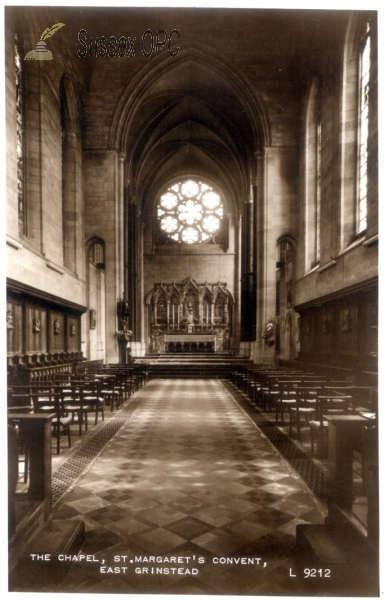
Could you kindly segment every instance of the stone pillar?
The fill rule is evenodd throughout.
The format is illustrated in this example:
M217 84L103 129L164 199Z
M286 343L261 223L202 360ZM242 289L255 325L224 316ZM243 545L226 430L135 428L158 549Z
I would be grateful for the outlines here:
M123 230L118 221L122 211L121 205L123 198L121 180L121 168L118 153L114 150L89 149L84 152L85 230L87 240L95 235L103 239L105 243L105 284L106 292L105 296L106 356L106 362L117 362L119 358L119 348L116 334L117 326L117 299L121 297L124 286L119 276L119 270L121 273L121 263L119 263L119 255Z
M234 302L235 300L234 314L233 331L234 347L237 354L239 352L241 315L240 311L241 291L241 241L242 221L242 217L240 214L237 226L233 228L235 229L235 261L234 268L235 272L234 283Z
M259 233L262 227L261 219L263 195L264 159L263 153L257 150L256 155L256 167L255 171L256 175L252 182L253 196L253 264L254 286L255 320L255 337L252 343L251 356L254 362L259 362L262 352L262 324L260 313L261 304L258 295L260 292L260 287L258 283L261 272L262 247L259 241Z
M257 326L256 341L253 358L256 362L271 363L275 361L275 343L271 346L264 343L262 336L270 319L275 323L276 304L276 250L278 238L284 234L289 234L294 237L298 236L297 182L293 169L297 156L297 147L266 147L261 155L257 156L258 173L257 182L258 191L257 206L257 225L256 229L257 241L256 249L257 269Z
M118 221L117 225L118 239L118 278L120 290L124 291L124 215L125 175L125 153L120 153L118 158L119 162L118 205Z
M137 308L138 290L138 218L136 198L132 196L128 196L126 207L126 247L125 251L126 261L126 287L131 309L131 319L130 323L133 334L133 341L139 341L140 331Z
M273 363L275 359L275 345L268 346L262 338L269 319L274 320L275 310L276 276L275 269L276 235L274 235L275 224L275 216L274 203L269 201L270 193L274 190L275 181L278 177L278 148L265 148L263 158L263 190L260 201L261 214L258 224L257 237L260 254L260 266L257 278L258 282L258 287L257 291L259 315L257 327L257 336L261 339L260 354L257 358L258 362L267 363Z
M138 276L137 299L137 311L138 333L138 339L141 343L142 351L145 344L145 330L144 307L144 235L145 223L141 222L137 224L139 229L138 250Z
M252 225L253 227L252 219L253 209L252 198L248 198L243 207L243 225L241 231L241 250L242 254L241 259L241 342L250 342L252 338L252 321L254 311L251 306L252 300L252 282L251 278L252 260L252 242L253 236Z

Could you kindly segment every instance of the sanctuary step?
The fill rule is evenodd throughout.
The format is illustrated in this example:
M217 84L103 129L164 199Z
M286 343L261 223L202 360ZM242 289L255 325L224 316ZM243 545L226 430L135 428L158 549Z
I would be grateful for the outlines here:
M178 378L230 378L231 371L233 363L249 365L253 363L250 359L242 357L236 357L226 354L217 354L205 355L181 353L164 353L157 355L146 355L146 357L134 362L145 363L149 365L149 373L151 378L169 378L173 379Z
M189 353L185 352L181 353L167 352L169 353L155 354L147 354L144 358L145 361L170 362L178 361L179 362L192 362L196 361L201 362L213 362L238 363L240 362L251 363L250 359L243 357L237 357L223 353Z

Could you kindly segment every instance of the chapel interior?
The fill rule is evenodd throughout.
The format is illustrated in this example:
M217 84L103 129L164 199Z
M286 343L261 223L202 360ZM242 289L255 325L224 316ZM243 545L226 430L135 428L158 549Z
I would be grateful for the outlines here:
M6 286L9 545L9 590L24 591L278 595L378 595L378 134L377 15L376 11L244 9L35 7L5 7L6 227L7 275ZM114 556L158 556L158 564L140 563L141 573L114 563ZM80 553L116 567L118 571L59 557ZM170 557L182 557L182 573L169 575ZM256 556L268 567L249 567ZM242 557L250 561L242 570L234 560ZM50 554L52 560L30 558Z

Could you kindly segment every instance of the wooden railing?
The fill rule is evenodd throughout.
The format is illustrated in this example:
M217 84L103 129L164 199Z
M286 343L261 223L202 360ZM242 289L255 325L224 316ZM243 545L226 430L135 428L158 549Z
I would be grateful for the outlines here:
M73 372L73 363L68 363L66 364L54 365L50 366L27 368L20 368L14 371L9 378L8 385L28 385L35 382L44 382L53 381L57 375L61 375L68 374Z
M24 354L9 354L7 357L7 364L9 368L16 367L23 367L30 368L42 366L49 366L51 365L82 361L83 357L82 352L78 351L74 352L66 352L62 352L36 353L31 352Z
M83 372L92 371L96 369L104 367L103 366L103 359L97 360L84 361L74 364L74 372Z

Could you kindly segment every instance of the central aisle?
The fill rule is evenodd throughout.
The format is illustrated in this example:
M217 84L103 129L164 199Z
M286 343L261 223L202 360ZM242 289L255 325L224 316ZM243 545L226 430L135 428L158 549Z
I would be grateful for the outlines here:
M134 397L141 398L140 405L98 457L86 474L81 477L56 514L55 519L82 518L86 525L86 539L81 552L104 562L105 573L100 572L101 562L74 563L61 588L54 590L68 592L99 592L279 595L293 594L301 583L290 576L290 568L294 569L295 528L298 523L322 523L324 519L304 485L291 475L275 450L218 380L153 380ZM167 574L166 568L179 568L179 572ZM120 573L107 572L109 568L120 567ZM118 563L115 556L128 556Z

